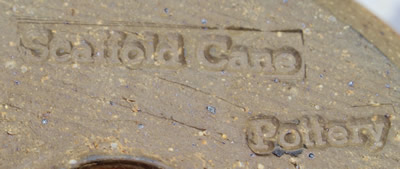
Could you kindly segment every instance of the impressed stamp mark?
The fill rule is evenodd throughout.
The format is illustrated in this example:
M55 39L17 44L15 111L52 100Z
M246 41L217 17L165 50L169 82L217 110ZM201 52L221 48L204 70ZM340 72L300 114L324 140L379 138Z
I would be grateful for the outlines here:
M320 116L304 116L295 122L281 122L274 116L259 115L251 118L247 130L247 143L250 149L255 153L259 155L268 155L274 152L277 148L282 149L285 151L291 151L298 150L302 148L344 147L349 146L361 146L363 145L372 151L376 151L381 149L384 147L390 127L390 120L386 117L382 115L377 115L365 118L354 118L347 121L328 121Z
M305 63L302 51L303 45L301 36L287 33L287 37L277 37L277 32L268 32L257 30L235 30L205 29L201 27L185 26L160 26L152 24L130 25L125 23L91 24L76 22L62 22L58 21L18 19L18 32L20 36L19 49L24 60L32 62L45 62L69 64L69 63L115 65L125 66L131 69L153 68L160 69L196 69L211 72L225 71L229 72L258 73L271 77L296 78L303 76Z

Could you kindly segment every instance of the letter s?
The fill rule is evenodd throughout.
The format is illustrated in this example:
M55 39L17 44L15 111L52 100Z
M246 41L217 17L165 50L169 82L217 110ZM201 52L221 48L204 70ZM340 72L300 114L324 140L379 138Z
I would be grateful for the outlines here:
M25 59L38 62L45 61L48 59L49 51L48 47L49 41L49 34L51 33L43 30L31 29L21 34L21 46L27 50L25 54Z

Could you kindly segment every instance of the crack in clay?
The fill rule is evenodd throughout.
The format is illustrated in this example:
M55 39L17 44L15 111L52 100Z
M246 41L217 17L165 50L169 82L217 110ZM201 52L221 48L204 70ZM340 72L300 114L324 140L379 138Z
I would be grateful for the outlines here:
M0 103L0 105L7 106L8 106L17 110L22 110L22 108L9 103Z
M389 106L387 105L393 106L393 103L369 103L365 105L354 105L350 107L376 107L385 106Z
M141 112L148 115L156 118L165 120L174 122L190 128L195 129L201 131L206 131L207 129L191 125L185 123L174 119L172 116L169 118L164 116L160 116L155 114L153 114L149 112L143 111L139 111ZM115 105L131 110L131 107L124 105L118 104L120 103L115 103Z
M147 112L143 111L139 111L142 112L153 117L170 121L186 126L190 128L195 129L201 131L206 131L207 129L195 126L190 125L180 121L173 119L172 115L170 118L164 116L160 116ZM92 99L104 101L108 100L105 98L100 97L96 96L92 96L85 93L82 93ZM125 108L126 108L132 111L131 106L123 105L119 103L115 103L115 105ZM123 99L128 102L130 101Z
M209 96L212 96L227 103L243 110L244 111L246 111L246 108L239 105L231 102L226 99L213 94L208 92L203 91L197 88L195 88L191 86L177 82L166 79L161 77L156 77L159 78L161 80L175 84L183 87L188 88L192 90L196 91Z
M202 132L207 131L207 129L187 124L187 123L182 122L175 119L171 116L170 118L163 116L156 115L149 112L141 111L140 112L156 118L165 120L177 123L183 126L185 126ZM89 95L89 94L81 92L81 93L89 98L96 100L105 101L109 100L103 97ZM115 102L115 105L120 107L128 109L132 111L131 105L124 105L117 102ZM222 141L221 141L210 135L206 135L210 138L222 144L226 144ZM121 98L126 102L131 103L128 98L127 100L126 97ZM86 126L80 125L82 126L86 128ZM219 133L221 132L217 132L215 133ZM66 84L64 83L63 83L64 85ZM74 123L77 124L79 123ZM31 129L33 130L32 127ZM106 119L105 121L107 121ZM118 121L120 121L119 119ZM37 133L36 134L37 136Z
M391 104L391 106L395 114L398 114L393 104Z
M198 127L193 125L190 125L184 122L179 121L173 118L173 116L172 116L169 118L164 116L160 116L149 112L143 111L138 111L140 112L156 118L165 120L174 122L190 128L203 132L208 130L205 128ZM210 135L205 135L209 138L213 139L213 140L222 144L226 144L225 142L218 139L214 136ZM126 108L131 110L131 107L129 106L124 105L117 103L114 104L123 108ZM214 133L220 134L223 132L214 131L216 132ZM226 140L228 141L232 141L236 142L236 141L228 139ZM239 143L243 144L244 143L238 142Z

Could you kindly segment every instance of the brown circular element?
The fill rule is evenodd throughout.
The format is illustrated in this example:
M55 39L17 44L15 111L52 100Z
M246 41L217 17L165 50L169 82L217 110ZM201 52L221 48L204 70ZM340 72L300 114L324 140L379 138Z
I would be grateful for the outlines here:
M72 168L75 169L171 169L171 168L158 161L151 159L143 157L120 156L91 156L80 162L81 163L77 166Z
M122 160L103 160L99 161L95 161L81 165L75 169L163 169L163 167L159 166L158 165L140 161Z

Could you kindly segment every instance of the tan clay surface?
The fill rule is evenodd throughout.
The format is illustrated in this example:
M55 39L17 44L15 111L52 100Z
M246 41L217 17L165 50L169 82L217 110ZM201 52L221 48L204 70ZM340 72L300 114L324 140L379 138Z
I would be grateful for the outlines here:
M149 164L154 168L205 169L246 168L250 169L293 168L398 168L400 153L399 111L400 93L400 72L397 66L357 31L311 0L266 1L262 0L240 1L232 0L216 1L117 1L113 0L51 1L4 1L0 2L0 49L0 168L34 169L57 168L89 168L96 163L105 165L96 167L119 168L134 164L138 168L153 168Z

